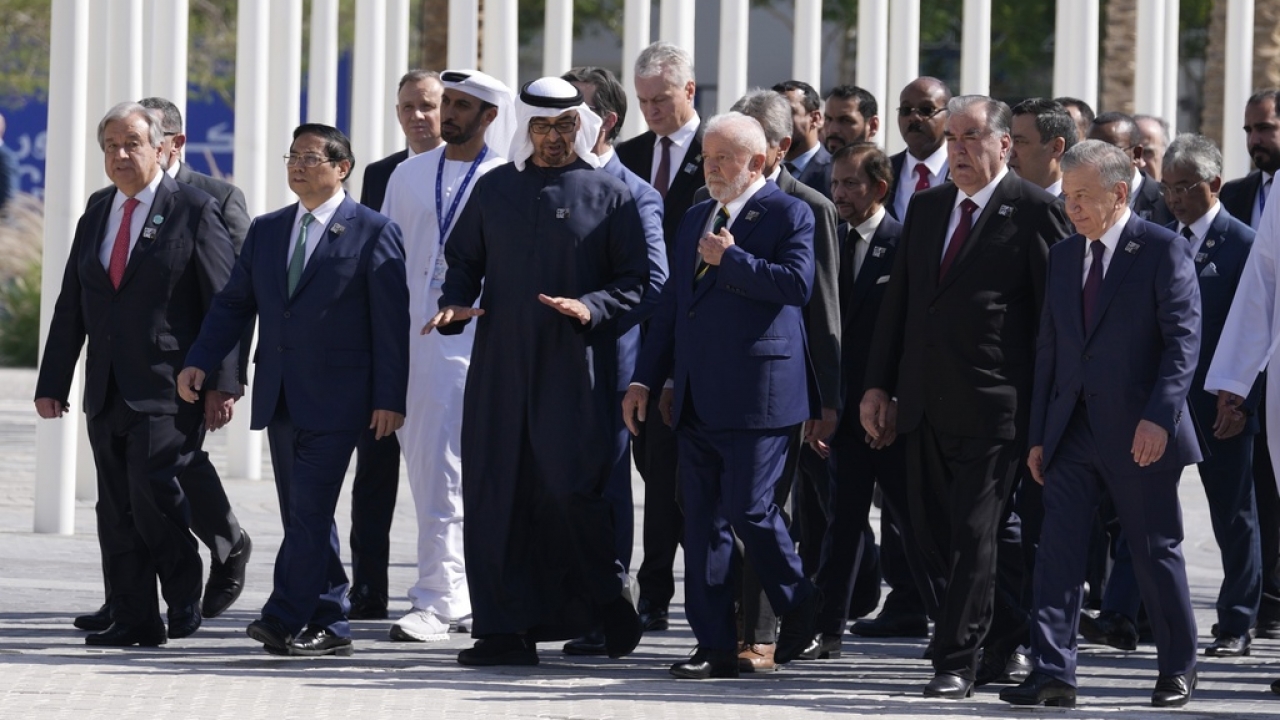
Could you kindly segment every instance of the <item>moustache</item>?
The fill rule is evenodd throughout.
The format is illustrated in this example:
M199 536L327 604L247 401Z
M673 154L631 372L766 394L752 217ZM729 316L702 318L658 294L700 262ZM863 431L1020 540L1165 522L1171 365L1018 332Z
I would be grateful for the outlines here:
M913 121L908 127L908 132L924 132L925 128L922 123Z

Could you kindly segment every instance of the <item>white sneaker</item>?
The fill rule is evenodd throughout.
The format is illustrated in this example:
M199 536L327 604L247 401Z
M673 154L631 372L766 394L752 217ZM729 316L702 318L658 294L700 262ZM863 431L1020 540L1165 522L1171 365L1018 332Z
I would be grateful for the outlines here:
M390 640L398 641L421 642L439 642L448 640L449 624L442 621L432 613L426 610L413 609L393 624L389 631Z

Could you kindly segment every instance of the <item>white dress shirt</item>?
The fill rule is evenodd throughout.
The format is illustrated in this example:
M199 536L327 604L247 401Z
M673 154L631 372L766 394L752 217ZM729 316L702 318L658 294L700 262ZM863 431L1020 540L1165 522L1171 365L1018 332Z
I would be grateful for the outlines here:
M1101 238L1096 239L1103 241L1104 249L1102 260L1102 270L1104 278L1116 250L1120 237L1132 214L1130 210L1126 208L1118 221L1104 232ZM1086 238L1083 264L1082 287L1087 280L1093 257L1090 249L1093 238Z
M286 266L292 257L302 223L302 217L309 212L313 217L312 222L308 225L304 261L309 261L332 218L338 208L346 197L345 190L340 189L336 194L313 210L309 211L299 202L297 208L288 246L286 258Z
M683 166L687 151L698 130L700 123L700 117L695 113L692 119L680 128L669 135L673 145L669 152L670 156L668 180L668 189L673 183L678 173ZM649 178L655 181L652 184L656 187L657 172L660 165L663 150L661 142L662 136L656 136L655 140L652 163Z
M898 219L904 219L910 199L914 195L917 178L915 167L922 164L929 170L929 187L935 187L943 183L947 174L948 160L945 143L930 156L923 161L916 158L908 151L904 153L904 160L902 170L897 181L893 203Z
M982 213L989 202L999 184L1009 172L1007 166L1002 168L993 180L973 196L966 195L962 190L958 190L948 224L940 259L945 256L952 237L959 224L962 213L960 206L965 199L971 200L977 207L973 213L972 222L976 223L977 219Z
M1216 218L1221 210L1221 204L1215 199L1214 203L1206 213L1189 226L1194 237L1191 241L1191 250L1194 257L1200 250L1206 238L1207 233L1212 223ZM1176 232L1181 236L1185 225L1179 222Z
M874 235L887 213L886 209L881 205L873 215L855 228L850 230L850 234L846 241L854 240L854 280L858 278L864 260L869 248L870 240Z
M163 172L156 172L150 183L133 197L140 203L133 209L129 231L129 251L130 255L136 245L141 232L149 217L156 193L163 177ZM103 267L109 269L112 252L117 234L124 216L124 205L129 196L117 189L113 201L103 241L99 248L99 257ZM160 225L163 221L162 217L160 221L154 224Z

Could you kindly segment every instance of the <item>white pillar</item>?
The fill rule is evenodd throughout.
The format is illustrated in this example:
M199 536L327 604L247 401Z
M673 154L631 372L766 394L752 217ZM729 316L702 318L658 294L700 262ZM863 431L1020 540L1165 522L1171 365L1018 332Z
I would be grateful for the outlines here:
M98 146L96 134L97 125L108 109L119 100L112 99L108 80L110 43L104 32L89 32L88 56L91 60L88 67L87 98L87 120L82 130L87 142L86 147L96 150ZM93 152L84 159L87 164L85 172L81 173L84 179L83 188L85 198L108 183L100 153ZM100 1L89 3L88 25L95 29L106 27L109 15L108 3ZM82 206L78 211L84 211Z
M882 109L880 138L888 153L893 154L905 148L905 143L900 134L893 131L894 119L888 108L897 102L891 102L904 87L919 76L919 60L920 0L898 0L892 4L889 17L889 47L893 48L888 66L888 96L877 98Z
M1099 78L1098 56L1100 48L1100 0L1057 0L1056 11L1053 93L1055 97L1070 96L1083 100L1096 110L1098 106Z
M388 109L384 114L383 148L377 158L371 156L361 160L361 165L366 166L370 162L403 149L406 143L398 119L397 113L389 110L396 106L396 93L398 80L409 68L410 0L387 0L387 35L383 86L380 102Z
M543 76L560 76L573 67L572 58L574 8L572 0L546 0L544 39L544 52L542 70Z
M961 94L990 95L991 40L991 17L992 5L991 0L964 0L961 58L960 90Z
M275 162L276 166L268 165L265 193L266 212L294 202L296 198L278 171L281 161L277 159L287 153L291 142L292 132L300 122L301 63L302 47L302 0L270 0L270 22L271 38L267 71L269 83L265 148L268 163ZM246 409L250 406L242 400L239 404Z
M661 0L660 4L659 25L659 40L670 42L685 50L693 57L695 49L695 3L690 0Z
M1161 115L1164 109L1165 72L1176 69L1165 68L1166 11L1165 0L1138 0L1138 11L1136 25L1134 101L1135 113L1142 114Z
M270 31L271 7L267 2L242 2L237 5L237 35L234 154L233 179L245 196L250 217L262 214L268 210L268 188L271 182L284 182L278 143L272 143L269 134L270 67L272 35ZM261 432L248 430L247 418L249 406L247 397L238 403L235 419L227 428L228 454L227 476L260 479L262 460Z
M791 79L807 82L821 92L822 84L822 0L796 0L795 7L793 42L792 72ZM726 0L722 4L722 15L728 3ZM745 34L742 41L745 49L746 39Z
M733 104L747 92L749 5L748 0L721 0L716 113L727 112Z
M142 0L109 0L107 24L109 51L107 56L108 74L108 86L111 96L110 105L124 101L137 101L143 97L143 48L152 40L144 32L145 25ZM91 62L98 62L99 58L91 58Z
M484 58L480 69L501 81L517 92L520 86L518 75L518 9L516 0L486 0L483 30Z
M351 113L350 136L353 152L359 162L365 163L382 158L384 119L388 103L384 89L385 71L385 55L382 49L386 36L386 0L356 0L355 35L351 92ZM357 198L360 194L362 173L356 172L347 181L347 190Z
M1160 114L1169 124L1171 137L1176 137L1178 130L1180 47L1180 0L1166 0L1165 19L1166 23L1165 40L1164 78L1165 86L1163 95L1164 105Z
M1252 92L1254 0L1228 0L1227 10L1224 91L1223 96L1224 137L1232 137L1224 128L1234 128L1243 114L1246 103ZM1242 177L1250 171L1250 159L1244 143L1228 141L1223 151L1223 178ZM1217 81L1211 77L1210 82Z
M42 261L40 343L42 350L47 340L55 299L58 295L77 221L83 210L86 160L88 148L83 128L90 123L87 111L90 28L90 0L53 0L51 10L50 64L48 136L63 140L47 144L45 184L49 188L63 188L67 191L46 193ZM33 530L38 533L72 534L74 530L78 429L85 421L80 405L82 373L77 372L68 395L73 407L60 419L38 421L36 428L36 464Z
M189 8L188 0L148 0L151 7L150 42L144 44L153 54L152 59L145 62L149 75L145 83L143 95L163 97L174 103L185 118L186 109L188 72Z
M629 107L620 136L625 139L643 132L646 126L635 98L634 63L640 52L650 44L651 32L651 4L649 0L625 0L623 40L621 66L621 80L629 99Z
M473 0L450 0L448 12L448 39L447 58L448 68L435 68L436 70L449 69L467 69L478 68L478 49L479 45L478 22L478 4Z
M307 121L335 125L337 120L339 43L338 34L339 0L311 0L309 55Z
M895 107L901 87L890 91L888 83L889 53L889 4L883 0L859 0L858 10L856 84L871 93L883 108ZM884 133L889 134L896 131L886 128ZM885 113L890 114L886 108Z

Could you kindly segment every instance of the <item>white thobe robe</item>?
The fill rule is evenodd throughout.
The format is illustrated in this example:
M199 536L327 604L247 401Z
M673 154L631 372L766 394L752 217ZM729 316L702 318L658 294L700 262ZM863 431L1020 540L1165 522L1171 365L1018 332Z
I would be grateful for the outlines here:
M382 213L396 222L403 231L410 296L410 359L406 419L397 434L404 455L418 523L418 580L407 592L414 609L429 611L446 623L467 623L471 614L463 551L463 515L460 448L463 395L476 325L470 322L461 334L446 337L436 332L423 336L419 332L436 310L440 294L439 283L431 283L437 260L443 253L436 204L436 178L440 159L447 145L406 160L397 167L388 182ZM442 211L445 215L471 163L447 160L442 188ZM452 220L455 224L479 177L507 161L488 153L465 189Z

